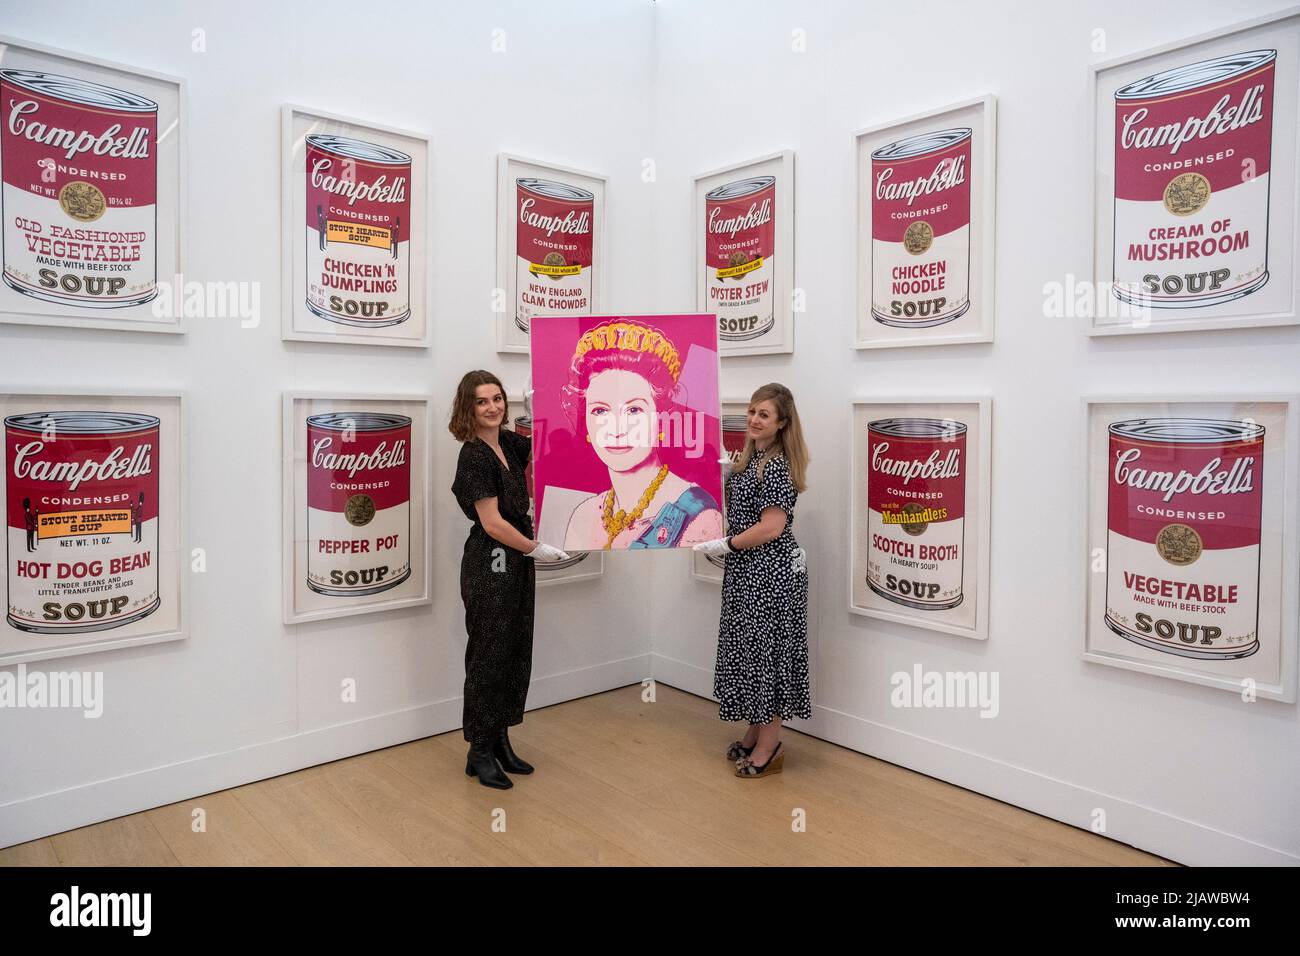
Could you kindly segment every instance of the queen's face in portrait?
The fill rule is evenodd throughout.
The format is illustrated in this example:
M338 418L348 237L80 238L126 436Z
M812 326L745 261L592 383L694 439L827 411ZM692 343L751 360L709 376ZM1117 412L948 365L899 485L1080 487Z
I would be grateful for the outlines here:
M586 392L586 427L593 449L604 464L614 472L628 472L641 466L653 452L657 430L658 412L650 383L638 373L622 369L610 369L596 374L591 379Z

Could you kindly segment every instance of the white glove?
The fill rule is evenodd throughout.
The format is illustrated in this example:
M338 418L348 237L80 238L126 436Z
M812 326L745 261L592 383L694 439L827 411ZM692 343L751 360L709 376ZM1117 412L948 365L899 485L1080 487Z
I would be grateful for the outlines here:
M556 562L569 560L570 556L564 551L544 543L539 542L536 548L525 556L531 557L538 561L547 562Z
M725 538L721 538L697 543L693 547L693 551L701 553L708 557L721 556L732 552Z

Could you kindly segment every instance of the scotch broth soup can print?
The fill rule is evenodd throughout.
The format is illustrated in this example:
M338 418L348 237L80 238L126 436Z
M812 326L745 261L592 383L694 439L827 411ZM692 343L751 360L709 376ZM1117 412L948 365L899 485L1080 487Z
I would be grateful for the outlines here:
M15 291L46 302L92 309L125 307L148 302L157 295L157 173L158 103L134 93L76 78L30 70L0 69L0 162L3 166L2 196L4 282Z
M594 220L594 193L565 183L533 178L516 179L516 287L515 322L520 331L529 332L531 318L540 315L591 315Z
M159 418L150 415L102 411L46 411L9 416L5 420L9 624L21 630L43 634L73 634L111 629L143 618L159 608Z
M1126 302L1158 308L1188 308L1221 304L1254 292L1268 281L1268 231L1275 50L1256 50L1188 64L1143 78L1115 91L1114 296Z
M1160 418L1122 421L1109 425L1108 519L1105 623L1114 633L1135 643L1179 656L1203 659L1230 659L1248 656L1259 650L1258 629L1264 426L1248 422L1194 418Z
M396 587L411 575L411 418L402 415L365 412L334 412L307 417L307 484L308 524L307 587L320 594L341 597L375 594Z
M742 341L756 338L770 331L775 325L774 290L775 220L776 179L772 176L761 176L725 184L707 193L705 197L705 268L709 308L718 315L719 338L725 341Z

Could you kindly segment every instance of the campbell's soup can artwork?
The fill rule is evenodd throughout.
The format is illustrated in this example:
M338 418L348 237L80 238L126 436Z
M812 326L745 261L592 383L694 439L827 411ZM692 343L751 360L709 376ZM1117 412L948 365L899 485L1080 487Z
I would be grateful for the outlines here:
M1268 235L1275 50L1256 50L1192 63L1143 78L1116 91L1114 181L1114 295L1122 301L1157 308L1190 308L1221 304L1254 292L1268 281Z
M42 634L72 634L110 629L141 619L159 608L159 418L150 415L101 411L46 411L9 416L5 420L8 530L8 622L17 629Z
M1248 656L1258 650L1259 591L1264 427L1250 422L1194 418L1122 420L1109 426L1108 520L1105 623L1118 635L1143 646L1186 657L1204 659L1230 659Z
M871 307L874 320L889 326L923 328L951 322L968 311L970 303L971 162L972 128L954 128L912 136L881 147L871 154L872 200L872 273Z
M411 316L411 156L386 146L334 134L314 134L306 136L306 303L311 312L325 320L355 327L386 327L403 323Z
M345 597L379 593L401 584L411 575L411 418L402 415L366 412L334 412L307 417L307 481L308 527L307 586L313 591L327 596Z
M744 448L748 433L747 414L723 414L721 419L723 450L723 456L727 459L729 472L734 470ZM720 569L725 568L725 555L709 555L707 560Z
M157 178L158 103L139 95L77 78L29 70L0 69L0 109L4 112L0 137L0 161L3 165L3 282L16 291L42 301L91 309L109 309L146 303L157 295Z
M516 227L516 287L515 322L520 331L529 331L531 319L539 315L590 315L592 308L592 282L594 215L594 193L565 183L533 178L520 178L515 181Z
M963 600L967 425L952 420L928 418L889 418L868 423L868 467L867 472L868 528L867 583L875 593L892 602L917 610L943 610L958 606Z
M706 193L704 246L708 308L718 315L719 339L726 341L742 341L756 338L770 331L775 325L774 293L775 213L776 179L772 176L760 176L723 185Z

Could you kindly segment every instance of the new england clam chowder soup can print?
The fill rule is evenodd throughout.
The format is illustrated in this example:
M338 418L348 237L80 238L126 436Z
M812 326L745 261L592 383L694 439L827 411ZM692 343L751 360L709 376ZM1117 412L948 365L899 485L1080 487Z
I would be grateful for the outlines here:
M516 179L516 285L515 324L521 331L529 332L531 318L540 315L590 315L592 306L594 195L591 191L564 183L534 178Z
M1256 50L1188 64L1143 78L1115 91L1114 295L1122 301L1157 308L1203 307L1231 301L1261 288L1268 280L1268 221L1275 50Z
M137 94L76 78L28 70L0 69L0 161L3 165L2 211L3 219L4 282L15 291L51 303L95 309L117 308L145 303L157 296L157 103Z
M1143 646L1189 658L1226 659L1248 656L1259 649L1258 623L1264 427L1250 422L1193 418L1123 420L1109 426L1108 530L1106 572L1106 624L1116 634Z
M410 494L411 418L402 415L365 412L334 412L307 417L307 477L308 525L307 587L319 594L342 597L374 594L396 587L411 575L411 513Z
M64 634L106 630L141 619L159 608L159 418L149 415L103 411L47 411L10 416L5 419L7 481L8 623L21 630L44 634Z
M774 293L775 217L776 179L772 176L761 176L722 185L705 195L705 252L706 284L709 308L718 315L719 338L725 341L743 341L759 337L772 329L775 323Z

